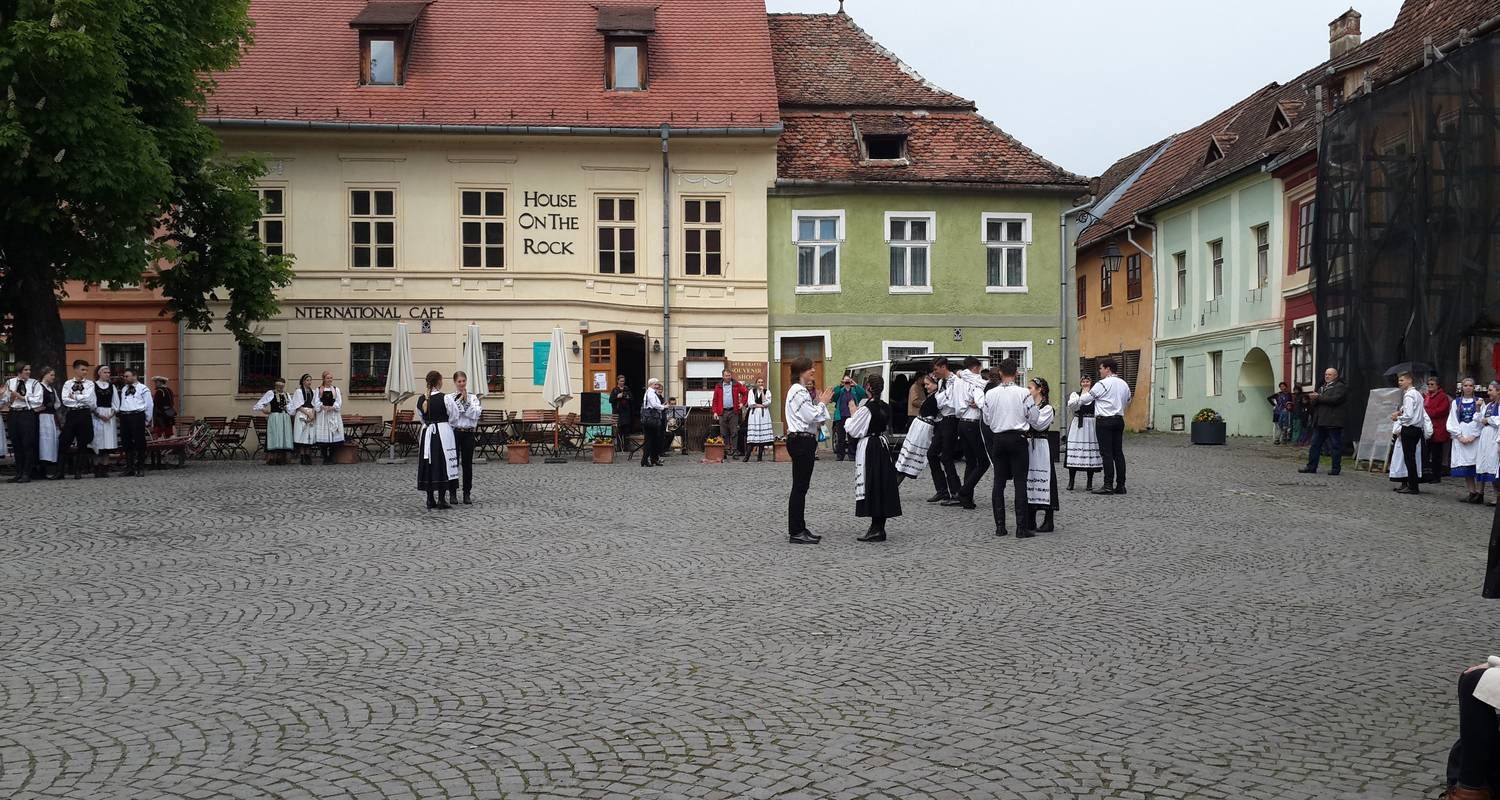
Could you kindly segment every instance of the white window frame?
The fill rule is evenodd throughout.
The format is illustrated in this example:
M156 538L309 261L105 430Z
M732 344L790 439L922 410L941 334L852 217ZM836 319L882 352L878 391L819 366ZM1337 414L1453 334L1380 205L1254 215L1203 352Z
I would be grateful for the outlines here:
M1224 351L1218 350L1216 351L1208 351L1206 355L1207 362L1206 377L1206 397L1218 397L1223 396L1223 373ZM1218 387L1215 386L1215 356L1217 356L1217 364L1218 372L1217 379Z
M366 183L346 183L344 187L345 213L345 235L346 241L345 256L348 269L360 272L387 272L399 270L402 263L401 192L398 184L370 182ZM378 267L378 248L375 225L384 221L392 222L393 238L392 244L393 262L391 267ZM357 191L370 192L370 214L357 216L353 212L352 194ZM392 214L388 217L376 214L375 192L390 191L392 195ZM370 241L364 245L357 245L354 240L352 225L356 222L367 222L370 226ZM355 267L354 251L356 246L370 247L370 264L366 267Z
M1294 339L1298 328L1304 326L1310 327L1312 339L1304 343L1300 349L1305 349L1309 352L1308 361L1310 368L1311 383L1301 384L1296 383L1297 358L1296 353L1292 354L1291 363L1292 375L1288 377L1287 382L1292 385L1300 385L1306 390L1316 388L1319 376L1316 367L1316 342L1318 334L1317 318L1315 314L1292 320L1290 328Z
M488 345L498 345L501 349L501 356L500 365L502 369L502 377L505 377L504 373L505 359L506 354L504 338L496 339L485 339L481 338L480 357L484 359L488 362L488 353L486 349ZM482 395L486 397L505 397L505 391L494 392L490 391L487 384Z
M845 212L842 208L835 210L793 210L792 215L791 239L795 249L804 246L816 247L830 245L827 240L818 240L802 241L798 238L800 223L804 217L816 219L831 218L836 219L836 237L831 244L834 248L836 281L832 284L817 284L806 286L798 284L794 274L794 294L820 294L841 292L842 270L842 244L846 241ZM793 270L797 269L797 260L801 255L794 249ZM815 279L817 270L815 257Z
M933 354L935 351L935 342L931 341L900 341L886 340L882 342L882 352L883 356L882 360L887 361L893 360L891 356L891 348L906 348L910 349L921 348L925 348L927 354Z
M457 236L457 265L460 270L480 272L505 270L511 262L509 218L512 197L508 186L488 184L467 184L461 183L456 186L456 205L458 225ZM485 225L499 223L502 227L502 261L500 267L488 267L484 265L487 247L492 246L486 234ZM503 196L504 212L498 217L485 214L485 195L489 192L498 192ZM464 215L463 196L465 192L478 192L480 196L480 214L476 216ZM480 244L467 246L463 239L463 227L465 223L480 223ZM480 265L473 267L465 267L463 258L465 247L480 247Z
M1186 251L1177 251L1172 254L1173 264L1173 299L1174 303L1173 310L1180 310L1184 308L1188 297L1189 273L1189 268Z
M645 261L643 257L641 227L644 209L640 192L623 190L619 191L599 191L591 194L591 215L594 227L592 242L590 272L595 275L632 278L646 276ZM605 272L600 268L601 236L604 229L613 230L613 246L610 252L614 254L613 271ZM600 220L599 200L609 199L615 202L613 220ZM634 202L633 220L627 222L619 219L619 203L622 199ZM620 246L620 230L631 229L633 236L633 249L626 250ZM626 252L634 254L634 263L630 272L622 272L620 254Z
M141 370L136 374L142 384L150 385L149 367L150 361L150 350L148 342L143 340L121 339L111 339L98 342L96 364L108 364L103 355L104 347L119 345L139 345L142 350Z
M1250 289L1255 290L1265 288L1269 286L1272 271L1270 253L1271 247L1270 222L1251 226L1252 240L1255 246L1255 270L1250 276ZM1264 234L1264 245L1259 239ZM1264 268L1264 278L1262 278L1262 264Z
M282 256L290 255L291 251L289 246L290 236L289 211L290 193L288 184L284 182L259 183L255 188L261 207L260 213L255 224L256 230L255 234L264 251L265 245L264 226L267 220L274 220L281 222L282 232L280 246ZM277 215L266 215L264 206L266 191L279 191L282 199L281 213Z
M986 249L986 262L988 249L992 247L1005 248L1019 246L1021 253L1021 282L1019 286L988 286L988 275L985 275L985 292L990 293L1029 293L1028 254L1029 248L1032 243L1032 215L1027 212L982 212L979 230L979 239ZM992 221L1022 221L1022 240L1018 243L1009 242L992 245L987 236L988 223Z
M1018 349L1024 351L1024 358L1020 366L1023 373L1028 373L1033 368L1034 348L1032 341L985 341L980 344L982 348L981 355L985 358L991 360L990 368L997 368L997 363L990 359L990 350L995 349Z
M1183 395L1183 385L1185 381L1185 358L1181 356L1169 357L1168 392L1169 399L1181 399Z
M883 235L888 249L894 247L903 247L908 251L904 268L908 284L899 286L889 285L889 294L932 294L933 248L936 238L936 213L931 211L887 211L884 215ZM892 240L890 232L892 221L905 221L922 220L926 225L927 236L925 240ZM910 251L924 242L927 248L926 283L919 285L910 285Z
M682 243L681 276L686 279L721 280L729 277L729 236L728 231L729 197L722 194L692 194L681 196L680 217L681 221ZM717 202L720 208L720 221L712 224L701 218L698 222L688 222L686 213L689 202L699 202L706 211L706 203ZM708 274L706 256L710 251L707 246L708 231L717 231L720 237L718 253L720 259L718 274ZM694 252L700 254L699 273L695 275L687 271L687 255ZM693 251L688 249L687 240L689 231L696 231L699 235L699 250Z
M1220 238L1206 242L1206 246L1210 267L1206 289L1207 293L1205 300L1211 302L1223 297L1225 259L1224 254L1225 239ZM1218 257L1213 256L1216 244L1218 248Z

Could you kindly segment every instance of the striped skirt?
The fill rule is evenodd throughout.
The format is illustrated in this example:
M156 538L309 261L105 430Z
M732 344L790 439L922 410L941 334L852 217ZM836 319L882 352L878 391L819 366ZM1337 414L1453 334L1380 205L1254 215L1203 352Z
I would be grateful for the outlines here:
M927 467L927 456L934 434L934 426L925 419L919 417L912 420L896 462L896 471L910 478L918 477Z
M319 411L313 427L313 437L317 444L338 444L344 441L344 428L341 412L330 410Z

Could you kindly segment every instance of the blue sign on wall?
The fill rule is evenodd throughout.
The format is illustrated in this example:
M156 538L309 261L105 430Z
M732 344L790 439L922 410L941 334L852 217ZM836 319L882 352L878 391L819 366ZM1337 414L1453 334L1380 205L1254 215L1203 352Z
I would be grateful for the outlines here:
M533 342L533 385L540 386L544 384L550 355L551 340Z

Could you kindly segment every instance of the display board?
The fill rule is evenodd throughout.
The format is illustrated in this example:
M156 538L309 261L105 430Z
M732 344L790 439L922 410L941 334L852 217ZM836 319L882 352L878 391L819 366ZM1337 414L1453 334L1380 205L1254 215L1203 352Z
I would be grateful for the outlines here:
M1393 387L1372 389L1369 393L1363 417L1363 424L1356 442L1355 462L1366 461L1385 463L1391 451L1392 425L1389 415L1401 406L1402 389Z

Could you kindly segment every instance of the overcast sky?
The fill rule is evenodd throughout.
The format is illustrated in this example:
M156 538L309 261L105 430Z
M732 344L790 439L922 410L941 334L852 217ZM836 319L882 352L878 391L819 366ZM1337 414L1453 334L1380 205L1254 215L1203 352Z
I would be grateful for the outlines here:
M931 82L976 102L981 113L1043 156L1074 172L1095 176L1119 157L1197 124L1268 83L1289 80L1328 57L1328 22L1347 10L1351 0L1255 0L1251 2L1175 0L846 0L845 7L856 23ZM1356 0L1365 39L1392 25L1401 0ZM767 0L768 11L835 12L837 0Z

